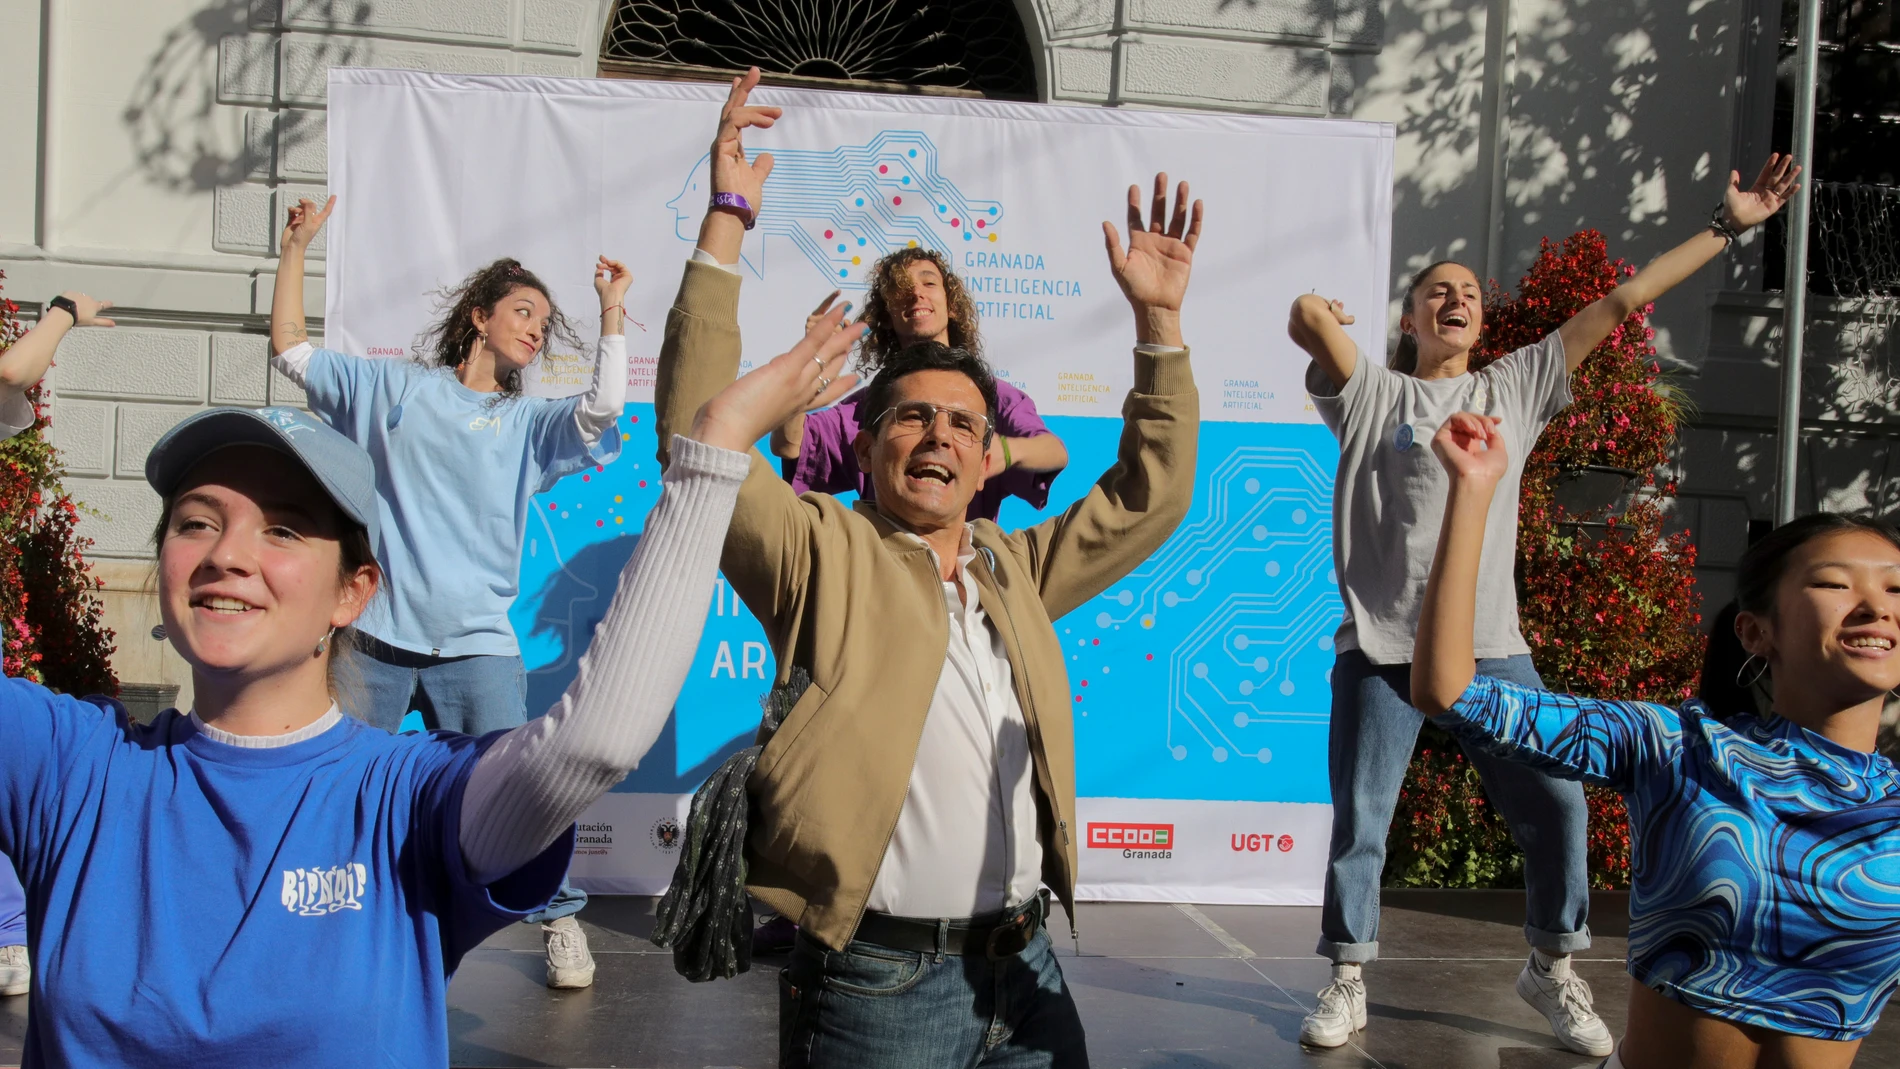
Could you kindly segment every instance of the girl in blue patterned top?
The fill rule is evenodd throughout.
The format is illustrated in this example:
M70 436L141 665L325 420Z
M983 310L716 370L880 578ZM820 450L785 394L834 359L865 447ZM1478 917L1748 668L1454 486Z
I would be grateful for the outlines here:
M1562 776L1613 787L1628 800L1632 835L1629 971L1633 978L1626 1035L1605 1066L1633 1069L1741 1069L1758 1066L1835 1069L1848 1066L1900 978L1900 773L1874 750L1882 702L1900 680L1900 532L1877 522L1819 513L1780 527L1747 552L1740 565L1736 633L1750 655L1744 674L1768 681L1773 713L1746 711L1720 722L1695 700L1681 708L1548 693L1473 675L1474 594L1487 509L1508 462L1497 420L1464 412L1445 424L1432 444L1451 477L1451 489L1418 629L1411 691L1417 707L1466 741Z

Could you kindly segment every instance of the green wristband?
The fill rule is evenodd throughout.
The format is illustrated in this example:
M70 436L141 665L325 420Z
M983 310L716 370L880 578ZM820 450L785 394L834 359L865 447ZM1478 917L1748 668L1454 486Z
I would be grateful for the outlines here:
M1005 460L1005 470L1013 466L1013 460L1008 442L1007 436L999 436L1001 441Z

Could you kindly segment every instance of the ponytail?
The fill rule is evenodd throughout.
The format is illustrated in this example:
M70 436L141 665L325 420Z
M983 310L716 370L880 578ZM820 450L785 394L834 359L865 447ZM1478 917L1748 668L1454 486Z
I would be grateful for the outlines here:
M1415 336L1402 333L1398 345L1389 359L1388 366L1400 374L1415 375L1417 370L1418 356L1417 340ZM1409 307L1409 295L1407 301Z

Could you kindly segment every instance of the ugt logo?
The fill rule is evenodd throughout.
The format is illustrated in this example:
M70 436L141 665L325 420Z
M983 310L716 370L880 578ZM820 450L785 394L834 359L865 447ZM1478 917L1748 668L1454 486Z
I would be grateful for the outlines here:
M347 909L361 911L361 900L367 889L367 869L361 863L348 863L325 869L297 868L283 871L281 902L288 910L299 916L321 916Z

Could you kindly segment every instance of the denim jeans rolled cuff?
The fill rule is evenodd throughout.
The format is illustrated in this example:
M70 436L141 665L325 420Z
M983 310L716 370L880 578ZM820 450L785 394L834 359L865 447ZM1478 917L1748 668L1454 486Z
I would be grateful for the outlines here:
M564 881L555 895L544 909L522 919L521 924L546 924L559 919L575 915L585 907L589 899L587 893Z
M1358 943L1341 943L1322 937L1318 942L1315 953L1337 964L1364 964L1377 960L1379 952L1379 945L1377 941Z
M1589 949L1592 945L1592 934L1587 924L1577 931L1567 932L1552 932L1537 928L1527 923L1524 928L1525 937L1530 946L1552 956L1563 956Z
M1338 963L1362 963L1377 959L1382 879L1389 831L1424 716L1409 703L1410 665L1373 665L1360 650L1340 652L1334 663L1328 757L1333 813L1318 952ZM1587 809L1581 785L1460 743L1472 770L1478 774L1488 800L1505 821L1525 858L1526 936L1531 945L1554 955L1588 947ZM1530 657L1521 655L1477 661L1478 674L1530 687L1543 686Z

